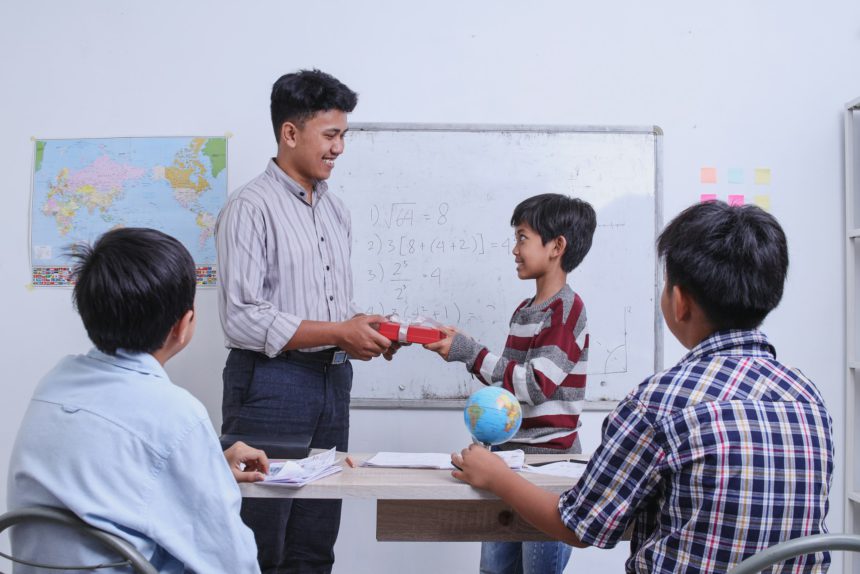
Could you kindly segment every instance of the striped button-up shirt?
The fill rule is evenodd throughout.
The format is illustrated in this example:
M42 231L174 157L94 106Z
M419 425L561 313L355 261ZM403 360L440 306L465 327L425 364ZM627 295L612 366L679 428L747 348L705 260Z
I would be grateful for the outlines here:
M312 204L307 201L307 192L271 159L265 172L234 193L220 213L216 226L216 241L219 276L218 289L220 318L228 347L262 352L271 357L278 355L293 336L302 320L341 322L359 313L353 301L353 284L350 264L351 246L351 219L345 204L329 191L324 180L315 183Z
M826 532L825 520L833 469L832 422L818 389L800 372L780 365L764 335L759 331L726 331L714 334L690 351L678 365L643 382L604 421L602 442L577 485L560 497L559 508L563 522L584 542L601 547L614 547L629 524L635 525L626 572L647 573L704 572L723 573L747 557L784 540ZM826 572L830 554L818 553L787 560L771 572Z
M523 421L518 433L500 449L522 448L527 452L580 452L578 430L585 392L589 340L584 301L566 284L559 292L538 305L532 305L532 299L523 301L515 311L510 322L510 331L501 355L494 354L481 344L461 334L457 334L451 344L448 361L463 361L469 370L485 384L499 385L514 394L522 405Z

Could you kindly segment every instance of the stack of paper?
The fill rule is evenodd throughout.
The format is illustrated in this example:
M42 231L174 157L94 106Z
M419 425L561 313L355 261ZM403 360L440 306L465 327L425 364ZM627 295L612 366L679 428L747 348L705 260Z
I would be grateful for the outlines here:
M447 469L455 469L451 462L451 455L442 453L414 453L392 452L380 452L363 463L363 466L376 467ZM501 451L495 452L513 469L520 469L524 463L524 452L520 449L510 451Z
M269 473L261 483L266 484L276 484L282 486L297 488L308 483L341 471L343 467L335 464L336 450L332 449L300 460L293 460L274 462L270 464Z

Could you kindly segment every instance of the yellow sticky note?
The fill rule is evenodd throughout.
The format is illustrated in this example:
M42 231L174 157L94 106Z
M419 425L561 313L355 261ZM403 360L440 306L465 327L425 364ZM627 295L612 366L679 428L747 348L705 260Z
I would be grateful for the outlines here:
M771 182L771 170L768 168L756 168L754 171L754 183L757 185L769 185Z
M766 211L770 211L771 204L770 195L756 195L753 199L753 203L762 209Z
M713 184L717 183L717 172L716 168L712 167L702 167L700 171L700 182L704 184Z
M31 283L29 283L25 285L25 289L28 291L34 291L35 289L34 285Z

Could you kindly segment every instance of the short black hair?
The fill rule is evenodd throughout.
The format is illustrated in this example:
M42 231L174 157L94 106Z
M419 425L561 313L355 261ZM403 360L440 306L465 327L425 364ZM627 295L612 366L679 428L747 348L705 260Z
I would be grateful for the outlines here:
M283 75L274 83L271 94L271 115L276 141L280 142L280 131L283 124L289 121L301 127L304 122L318 112L336 110L351 113L357 104L358 95L348 87L334 77L317 69L300 71Z
M118 228L103 234L92 247L86 244L78 244L70 249L71 256L76 260L72 271L75 282L72 300L81 317L89 337L100 351L113 355L120 348L130 351L151 353L162 347L172 327L193 307L196 287L196 271L192 257L184 246L174 238L157 230L145 228Z
M561 268L568 273L574 270L582 261L591 248L593 236L596 226L596 214L589 202L559 194L547 193L531 197L518 204L514 210L511 220L513 228L525 222L540 235L543 245L556 238L562 236L566 239L567 245L562 257Z
M703 310L713 327L719 330L730 329L749 329L758 327L768 314L781 300L789 262L786 236L774 216L754 205L730 206L720 201L708 201L688 207L669 223L657 239L658 253L665 263L666 279L670 288L676 285L686 290Z

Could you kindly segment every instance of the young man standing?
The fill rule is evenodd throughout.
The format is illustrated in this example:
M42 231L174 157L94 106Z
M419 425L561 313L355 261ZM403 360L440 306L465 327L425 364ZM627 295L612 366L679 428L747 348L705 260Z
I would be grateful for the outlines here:
M219 273L219 312L230 352L223 374L223 433L276 438L280 435L305 435L312 448L348 449L349 409L352 369L348 358L366 360L395 351L390 342L372 327L384 318L361 315L353 300L350 215L343 202L329 191L325 182L343 150L348 116L357 103L357 95L337 79L316 69L283 75L272 87L271 113L278 151L263 173L233 194L220 215L216 228ZM255 533L262 572L330 572L334 560L333 549L340 522L340 501L244 500L241 516Z

